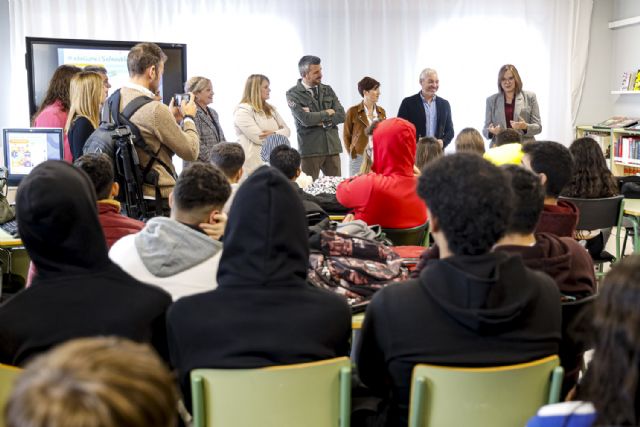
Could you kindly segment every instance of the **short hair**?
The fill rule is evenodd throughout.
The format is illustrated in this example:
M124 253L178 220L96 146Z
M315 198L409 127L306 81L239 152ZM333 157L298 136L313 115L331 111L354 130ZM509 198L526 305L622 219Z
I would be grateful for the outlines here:
M103 153L88 153L78 158L73 164L76 168L83 170L89 177L95 189L98 200L109 198L114 180L114 167L112 162L108 155Z
M443 155L443 151L442 147L437 139L433 137L421 137L417 142L416 154L416 158L415 162L416 166L419 170L422 170L426 164L442 156Z
M76 74L82 71L79 67L64 64L58 67L51 78L45 96L33 118L35 119L43 109L57 101L60 101L65 111L68 111L70 106L70 82L72 77Z
M243 148L239 143L231 142L220 142L212 147L210 161L216 166L229 178L234 177L243 166L245 161L245 154Z
M426 166L418 180L418 194L425 202L433 217L438 219L442 231L450 249L455 255L478 255L487 253L505 232L513 209L512 193L506 177L502 170L476 154L466 153L459 153L439 158Z
M497 134L494 139L494 145L496 147L512 143L522 143L522 137L520 133L516 130L511 128L506 128Z
M211 84L211 80L205 77L199 76L194 76L187 80L184 86L185 92L189 92L198 93L204 90Z
M357 86L360 96L364 97L364 91L368 91L373 90L379 87L380 83L376 80L370 77L364 77L363 79L358 82L358 86Z
M504 165L502 168L510 182L513 193L513 210L506 233L523 235L533 233L535 229L544 206L544 201L545 193L539 178L533 173L520 166L514 165Z
M558 197L561 193L563 189L571 179L573 171L573 158L568 148L559 143L551 141L537 141L523 144L522 149L523 154L528 157L530 161L531 168L536 174L544 173L546 177L545 191L547 196L552 197Z
M107 69L103 66L99 65L88 65L83 68L83 71L88 72L95 72L101 74L108 74L108 73Z
M226 177L221 170L212 164L208 163L194 162L182 171L177 180L173 192L173 200L176 209L183 211L195 211L199 213L223 207L231 193L231 187Z
M16 380L5 409L5 419L8 427L142 427L148 426L171 427L176 426L178 395L173 376L159 357L148 345L136 343L122 338L110 337L95 337L69 341L39 356L29 363Z
M153 66L159 67L159 65L167 60L167 57L160 47L154 43L146 42L140 43L132 47L128 54L127 61L127 67L130 76L141 75L150 67Z
M430 68L426 68L422 70L419 76L419 81L421 84L423 80L430 74L436 74L437 76L437 71L434 69Z
M497 81L499 92L502 93L503 91L501 82L504 75L507 71L511 71L514 77L515 87L515 94L521 93L522 89L522 81L520 76L515 66L511 64L505 64L500 68L498 76L498 83Z
M274 148L270 156L270 165L283 173L288 179L292 179L295 177L297 169L300 168L301 161L301 157L296 149L285 145L281 145Z
M301 77L305 77L308 72L311 65L321 65L321 60L319 57L311 55L305 55L299 60L298 67Z
M476 129L472 128L464 128L457 136L455 140L455 145L456 153L465 152L470 152L482 155L485 153L485 147L484 140L481 134Z

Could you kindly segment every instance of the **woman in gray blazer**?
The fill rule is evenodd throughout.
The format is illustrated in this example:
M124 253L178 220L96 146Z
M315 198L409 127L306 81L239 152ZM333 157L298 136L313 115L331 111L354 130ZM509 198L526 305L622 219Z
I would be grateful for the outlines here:
M209 163L213 146L226 140L220 125L217 112L208 106L212 102L213 96L212 83L208 78L197 76L189 79L185 85L185 92L190 92L194 94L197 111L194 120L200 139L200 146L197 161ZM191 162L184 162L185 167Z
M483 132L484 137L492 139L505 128L512 128L521 133L523 142L535 141L534 136L541 132L541 123L538 105L535 93L522 90L522 82L516 67L510 64L501 66L498 77L498 84L499 92L487 98L485 121Z

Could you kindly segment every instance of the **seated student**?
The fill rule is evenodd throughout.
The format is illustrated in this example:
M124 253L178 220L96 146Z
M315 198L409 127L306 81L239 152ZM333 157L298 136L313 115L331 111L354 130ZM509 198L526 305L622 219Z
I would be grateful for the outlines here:
M501 165L508 164L520 165L523 157L521 141L522 137L520 133L514 129L508 128L503 130L494 137L492 148L486 151L484 155L484 158L499 166Z
M418 192L428 206L432 235L440 250L440 258L430 260L417 279L387 286L375 294L366 312L356 364L361 381L380 397L390 396L390 406L386 426L407 426L412 369L419 363L466 366L487 366L513 364L535 360L558 352L561 326L560 295L552 279L545 274L527 268L520 257L490 250L505 231L512 209L512 192L503 171L475 154L462 153L443 157L427 165L419 179Z
M640 396L638 362L640 351L640 340L637 339L640 322L640 312L637 308L640 303L640 257L635 255L626 258L614 265L604 280L599 297L595 300L593 324L595 329L594 354L588 369L576 393L576 397L580 401L566 402L545 406L528 422L527 427L561 427L618 426L640 426Z
M428 163L438 158L443 156L443 151L442 147L437 139L433 137L421 137L417 142L416 156L415 165L420 172L426 165Z
M5 419L7 427L86 427L90 426L111 427L176 427L178 394L171 374L166 366L148 346L113 337L74 339L31 361L15 382L6 406Z
M347 179L338 185L336 194L338 202L344 206L353 209L355 219L360 219L370 225L376 224L388 228L412 228L423 224L427 221L426 207L415 191L417 179L414 175L414 167L416 147L415 127L408 121L397 117L379 122L373 131L373 163L371 173Z
M177 369L181 386L189 407L188 398L190 393L189 372L195 368L251 368L307 362L348 355L351 332L351 312L344 297L308 285L306 281L309 252L306 226L302 204L293 187L281 173L270 167L264 165L251 174L239 189L231 209L217 278L218 289L183 298L174 303L168 315L168 328L172 366Z
M485 153L485 145L484 140L480 132L473 128L464 128L457 136L455 140L455 147L456 153L466 152L470 152L482 155Z
M115 335L153 344L160 354L166 357L165 311L171 302L170 295L154 286L144 284L134 279L108 259L106 242L98 219L95 191L92 184L84 172L62 161L47 161L36 167L20 184L16 197L18 229L23 243L38 272L31 286L16 295L0 307L0 363L22 365L27 359L56 345L74 338L98 335Z
M571 237L559 237L553 234L542 232L535 232L536 225L543 209L544 199L544 190L537 176L521 167L513 165L506 165L503 169L506 173L514 193L514 210L505 234L496 244L494 250L517 254L521 256L526 266L546 273L555 280L559 290L564 295L579 298L591 295L595 292L596 282L592 260L587 251Z
M92 182L98 199L98 208L99 220L109 248L118 240L123 237L130 234L136 233L144 227L144 223L138 220L122 215L120 202L115 199L119 192L119 184L114 181L114 172L112 162L106 154L101 153L99 154L94 153L83 155L74 162L74 166L82 170L88 175Z
M109 252L110 259L138 280L155 285L169 292L174 300L184 296L215 289L216 285L215 279L222 246L220 239L224 232L227 217L221 211L230 194L231 190L226 178L223 173L211 164L195 162L182 171L169 198L171 213L170 218L156 217L149 220L141 232L126 237L116 242Z
M287 179L289 179L301 198L305 212L307 216L308 225L314 225L328 217L327 213L322 209L314 196L305 192L295 181L301 172L301 158L297 150L285 145L281 145L274 148L271 152L269 162L271 166L283 173Z
M561 237L548 233L534 233L544 202L544 191L538 177L521 167L509 164L503 168L509 178L514 194L514 209L506 233L496 244L494 250L520 255L527 267L546 273L555 281L564 299L569 300L580 299L595 293L596 285L593 262L587 251L571 237ZM569 390L577 380L579 371L582 366L582 352L574 350L561 351L561 363L565 369L564 390ZM563 331L563 341L568 349L575 348L574 341L580 337Z
M579 216L578 208L571 202L557 199L571 178L573 169L573 157L566 147L556 142L548 141L538 141L524 144L522 148L524 155L522 159L522 165L539 176L545 189L544 208L535 232L548 232L564 237L573 237Z
M231 142L222 142L212 146L210 162L218 167L226 176L231 188L231 193L223 208L223 213L228 214L234 197L239 187L243 172L242 168L245 160L245 156L244 151L239 143Z

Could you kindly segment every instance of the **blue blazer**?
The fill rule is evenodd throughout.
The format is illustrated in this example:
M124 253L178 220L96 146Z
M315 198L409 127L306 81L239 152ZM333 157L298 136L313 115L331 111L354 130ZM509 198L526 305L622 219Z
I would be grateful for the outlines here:
M404 98L400 106L397 117L405 119L414 124L416 128L416 133L417 139L426 135L426 117L422 100L419 92L418 94ZM454 133L450 105L448 101L436 95L436 112L437 118L435 138L443 140L444 148L453 140Z

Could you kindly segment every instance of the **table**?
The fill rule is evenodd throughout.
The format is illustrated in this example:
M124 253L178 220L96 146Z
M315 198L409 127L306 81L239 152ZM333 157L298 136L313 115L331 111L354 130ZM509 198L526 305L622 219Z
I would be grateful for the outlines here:
M359 330L362 328L362 324L364 320L365 313L363 312L356 314L352 315L352 329L355 330Z

